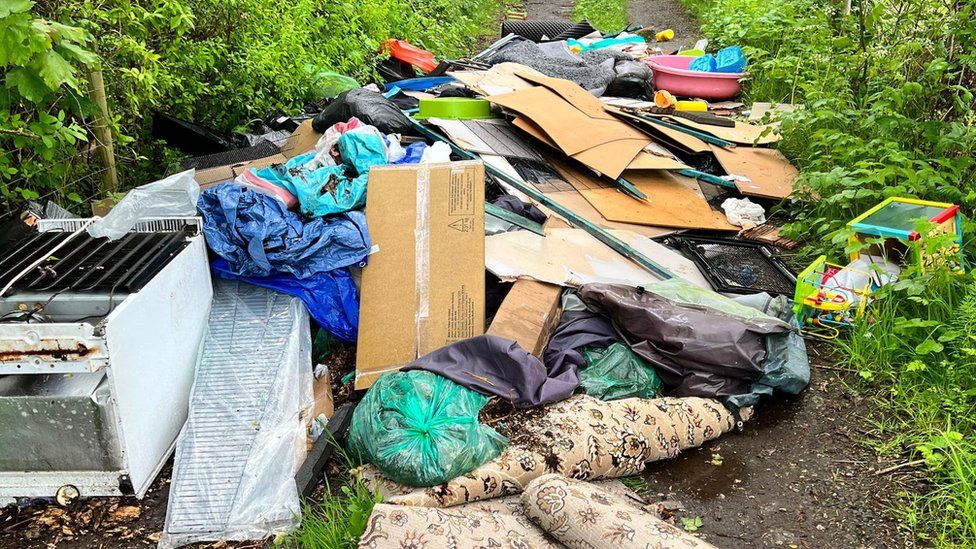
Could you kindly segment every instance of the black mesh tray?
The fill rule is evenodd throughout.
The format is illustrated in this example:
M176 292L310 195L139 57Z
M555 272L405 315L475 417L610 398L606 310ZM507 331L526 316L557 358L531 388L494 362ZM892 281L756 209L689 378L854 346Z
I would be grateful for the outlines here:
M680 251L695 263L699 269L716 291L726 293L749 294L764 292L774 295L793 295L797 276L780 260L774 256L770 247L758 243L732 239L677 235L673 235L666 238L665 242Z

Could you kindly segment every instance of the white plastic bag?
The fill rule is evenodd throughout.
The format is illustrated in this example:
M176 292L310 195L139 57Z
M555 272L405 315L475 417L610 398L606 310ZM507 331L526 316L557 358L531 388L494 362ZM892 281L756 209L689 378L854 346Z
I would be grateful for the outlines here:
M747 199L727 198L721 205L729 222L734 225L745 228L749 228L763 224L766 220L763 208Z
M107 237L112 240L121 238L140 222L157 218L191 216L196 215L196 206L200 193L200 188L194 178L194 170L191 169L130 190L120 202L103 218L94 222L87 230L92 237Z
M424 164L429 163L443 163L450 162L451 149L445 142L438 141L424 150L421 158L420 163Z

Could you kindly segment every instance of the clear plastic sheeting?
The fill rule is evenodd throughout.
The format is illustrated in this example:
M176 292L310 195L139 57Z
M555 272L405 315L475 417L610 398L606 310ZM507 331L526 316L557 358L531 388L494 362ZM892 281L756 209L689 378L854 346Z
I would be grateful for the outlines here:
M311 344L308 315L300 300L269 290L239 282L218 281L203 349L191 396L187 422L178 438L165 527L158 547L169 548L198 542L222 540L253 540L289 531L298 525L301 514L299 494L293 477L306 455L304 412L312 406Z
M194 177L194 170L191 169L130 190L112 209L105 217L93 223L87 230L92 237L106 237L112 240L120 238L130 231L140 222L151 219L192 216L196 216L196 204L200 194L200 188Z

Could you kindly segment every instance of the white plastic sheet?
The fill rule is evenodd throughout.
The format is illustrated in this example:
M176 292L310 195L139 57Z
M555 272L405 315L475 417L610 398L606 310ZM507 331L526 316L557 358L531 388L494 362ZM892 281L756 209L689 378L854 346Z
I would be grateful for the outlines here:
M107 237L112 240L120 238L126 234L141 221L158 218L190 216L196 215L196 204L200 194L200 188L194 178L194 170L191 169L130 190L106 216L92 224L88 229L90 235L94 237Z

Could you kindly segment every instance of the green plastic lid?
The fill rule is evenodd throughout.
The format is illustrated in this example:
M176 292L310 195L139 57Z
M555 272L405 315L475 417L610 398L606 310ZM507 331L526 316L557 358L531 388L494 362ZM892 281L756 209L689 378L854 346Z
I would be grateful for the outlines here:
M453 120L470 119L483 119L492 118L489 101L482 99L455 97L438 97L440 98L420 99L419 112L413 117L417 119L440 118Z

